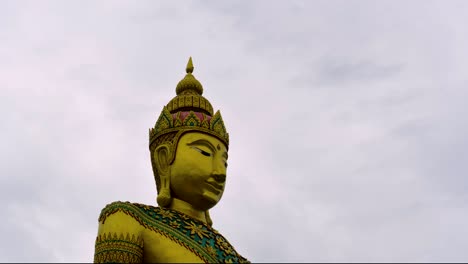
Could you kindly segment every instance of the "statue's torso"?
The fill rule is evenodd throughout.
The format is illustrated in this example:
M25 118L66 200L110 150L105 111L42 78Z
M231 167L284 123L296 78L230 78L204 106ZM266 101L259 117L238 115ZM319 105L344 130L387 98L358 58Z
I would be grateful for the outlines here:
M95 262L151 262L156 263L179 262L207 262L211 263L228 262L247 262L247 260L238 254L222 235L208 225L176 211L162 208L127 202L114 202L103 209L99 219L100 223L98 237L96 241Z

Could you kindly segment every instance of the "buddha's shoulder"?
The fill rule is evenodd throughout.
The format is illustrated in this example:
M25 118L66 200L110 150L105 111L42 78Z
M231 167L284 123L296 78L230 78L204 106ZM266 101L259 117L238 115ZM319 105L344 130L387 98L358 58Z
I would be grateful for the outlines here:
M161 208L153 206L139 203L133 203L128 201L122 202L124 201L116 201L106 205L101 211L99 218L99 222L104 223L111 215L118 214L124 214L136 220L140 220L140 219L145 217L145 216L158 213Z

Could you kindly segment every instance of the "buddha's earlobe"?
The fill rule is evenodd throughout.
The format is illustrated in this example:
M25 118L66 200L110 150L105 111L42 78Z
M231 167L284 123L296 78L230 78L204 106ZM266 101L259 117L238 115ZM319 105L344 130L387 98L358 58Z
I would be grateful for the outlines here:
M154 152L154 160L156 161L156 165L158 172L160 180L160 189L157 198L157 203L162 207L169 207L172 201L170 190L170 166L169 161L170 153L170 149L165 143L157 148Z

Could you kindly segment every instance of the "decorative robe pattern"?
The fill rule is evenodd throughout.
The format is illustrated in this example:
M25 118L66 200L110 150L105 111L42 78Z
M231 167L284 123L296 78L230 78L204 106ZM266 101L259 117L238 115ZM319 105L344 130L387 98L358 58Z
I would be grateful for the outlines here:
M145 253L150 248L154 248L158 245L152 245L150 240L145 241L145 236L141 233L156 233L174 242L189 251L201 261L207 263L249 263L249 261L238 254L232 246L223 236L210 226L204 223L177 211L159 207L155 207L142 204L126 202L115 202L106 206L100 214L99 221L102 226L106 226L106 220L111 216L120 212L130 217L130 221L133 221L142 231L138 232L128 233L120 232L117 230L106 232L99 232L98 237L96 239L94 261L96 263L108 263L112 262L127 263L139 263L152 260L146 258ZM120 223L110 223L118 227Z

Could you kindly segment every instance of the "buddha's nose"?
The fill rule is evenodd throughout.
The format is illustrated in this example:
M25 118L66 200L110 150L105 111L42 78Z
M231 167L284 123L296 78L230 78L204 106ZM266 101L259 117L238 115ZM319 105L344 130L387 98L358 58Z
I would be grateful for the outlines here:
M220 183L224 183L226 180L226 169L224 166L225 162L222 160L215 160L213 166L213 170L212 175L216 182Z

